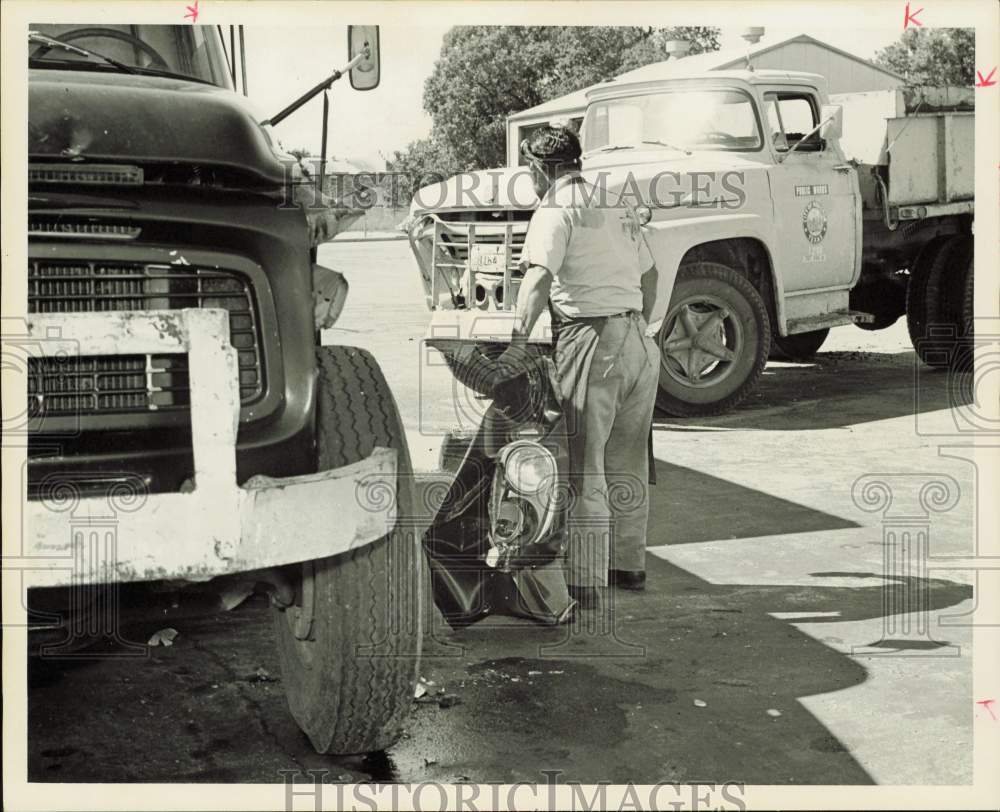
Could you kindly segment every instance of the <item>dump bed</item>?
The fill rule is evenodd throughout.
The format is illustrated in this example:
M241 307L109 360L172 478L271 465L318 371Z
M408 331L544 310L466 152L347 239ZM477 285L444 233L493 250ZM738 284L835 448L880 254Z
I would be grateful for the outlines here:
M887 186L887 205L894 208L909 206L971 202L974 192L974 88L944 87L903 87L892 90L832 95L830 101L843 107L843 133L841 145L846 157L862 164L860 176L864 179L874 167ZM876 186L862 181L862 190L866 207L877 208L875 201L869 199Z

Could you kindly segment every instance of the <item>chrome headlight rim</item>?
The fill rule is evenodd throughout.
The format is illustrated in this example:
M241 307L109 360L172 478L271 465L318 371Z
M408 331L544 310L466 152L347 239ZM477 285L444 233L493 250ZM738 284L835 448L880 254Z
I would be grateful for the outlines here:
M549 450L539 443L531 440L517 440L504 446L499 453L499 461L502 467L507 485L517 494L528 497L536 496L553 488L558 474L558 468L555 456ZM528 456L536 460L541 460L544 468L535 478L535 482L527 483L523 481L523 465L528 464L536 467L537 462L527 463Z

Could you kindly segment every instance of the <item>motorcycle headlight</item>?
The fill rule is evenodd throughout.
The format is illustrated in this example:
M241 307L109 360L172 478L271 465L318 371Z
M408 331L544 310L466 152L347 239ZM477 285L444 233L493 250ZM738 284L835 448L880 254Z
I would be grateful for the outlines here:
M525 441L519 441L506 446L501 452L501 461L504 468L505 477L510 487L519 493L526 495L536 494L545 487L551 487L555 482L557 471L556 461L549 451L536 443Z

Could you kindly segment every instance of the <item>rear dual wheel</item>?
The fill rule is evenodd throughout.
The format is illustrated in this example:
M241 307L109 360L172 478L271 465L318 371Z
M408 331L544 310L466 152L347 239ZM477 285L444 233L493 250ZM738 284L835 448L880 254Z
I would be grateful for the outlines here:
M961 368L969 363L968 356L974 339L974 261L972 236L963 234L942 238L927 244L914 264L907 291L907 326L910 338L917 354L924 363L936 367Z

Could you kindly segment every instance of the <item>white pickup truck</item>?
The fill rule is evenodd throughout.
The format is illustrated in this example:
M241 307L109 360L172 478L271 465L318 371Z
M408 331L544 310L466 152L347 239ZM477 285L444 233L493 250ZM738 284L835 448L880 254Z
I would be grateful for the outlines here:
M652 324L661 348L659 407L676 416L710 415L732 409L752 391L770 355L803 360L817 351L831 327L854 323L869 330L887 327L904 314L919 357L933 365L953 364L971 338L973 309L974 103L971 88L910 88L828 97L822 75L772 70L715 71L684 79L603 83L591 89L581 130L584 175L601 189L636 206L645 222L644 234L660 271L660 295ZM519 277L518 256L536 200L523 167L462 174L418 192L407 228L432 313L428 342L442 350L459 377L473 347L490 355L508 341ZM541 324L533 338L547 341L547 324Z

